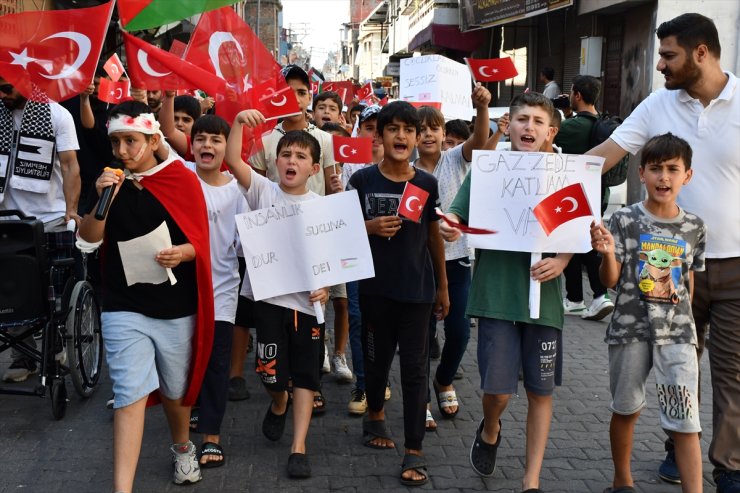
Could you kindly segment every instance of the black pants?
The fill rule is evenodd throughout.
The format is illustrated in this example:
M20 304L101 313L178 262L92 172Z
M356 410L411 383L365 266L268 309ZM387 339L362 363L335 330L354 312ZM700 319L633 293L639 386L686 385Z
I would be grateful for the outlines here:
M199 397L199 410L197 432L212 435L220 435L220 429L225 412L227 402L231 351L233 331L233 324L226 321L215 321L214 336L212 351L204 377Z
M582 277L582 266L586 267L589 283L592 290L594 299L605 294L607 290L602 284L599 278L599 268L601 261L599 256L594 249L584 254L574 254L569 263L564 270L566 293L567 299L572 302L580 302L584 300L583 294Z
M429 368L428 363L429 341L428 334L432 303L403 303L379 296L360 295L360 304L362 316L362 338L366 384L366 392L369 410L377 412L383 409L385 389L397 345L399 349L403 405L405 448L421 450L425 431L425 421Z

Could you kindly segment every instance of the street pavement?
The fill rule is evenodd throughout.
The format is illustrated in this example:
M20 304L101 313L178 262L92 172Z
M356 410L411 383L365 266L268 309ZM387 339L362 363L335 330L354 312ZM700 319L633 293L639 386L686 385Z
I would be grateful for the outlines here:
M278 442L270 442L261 434L261 423L269 400L248 362L246 373L251 400L229 403L222 430L222 440L227 458L224 467L204 470L204 479L194 486L178 486L171 483L169 436L161 407L148 409L144 440L135 485L136 492L323 492L407 491L399 482L403 435L400 376L395 361L391 377L393 395L386 408L388 427L399 448L391 451L372 450L361 445L361 418L349 416L346 410L352 385L338 384L330 374L323 377L323 389L327 402L327 413L312 420L307 447L314 475L308 480L288 480L286 470L292 430L289 418L285 436ZM4 454L0 466L0 492L105 492L111 489L111 442L113 413L104 407L111 390L106 373L94 395L85 401L77 396L69 380L66 385L70 394L66 418L58 422L52 419L49 398L0 395L0 437ZM612 476L608 432L610 413L606 346L603 339L606 322L590 322L569 316L565 324L563 386L555 390L554 415L541 478L541 488L547 492L601 492L609 485ZM471 340L462 365L464 378L455 382L461 409L455 420L441 420L436 404L432 406L439 430L425 435L424 450L429 467L430 483L416 490L455 492L479 491L520 492L524 458L524 431L526 423L526 393L514 396L502 420L503 431L496 472L492 478L478 477L469 466L469 449L482 414L475 351L478 331L473 327ZM681 487L663 483L655 473L663 457L663 433L659 425L655 387L651 377L647 403L636 428L632 466L637 491L653 493L678 493ZM714 491L706 453L711 435L711 393L707 356L701 361L703 398L700 417L703 428L704 484L706 491ZM0 356L0 368L5 369L9 360L8 351Z

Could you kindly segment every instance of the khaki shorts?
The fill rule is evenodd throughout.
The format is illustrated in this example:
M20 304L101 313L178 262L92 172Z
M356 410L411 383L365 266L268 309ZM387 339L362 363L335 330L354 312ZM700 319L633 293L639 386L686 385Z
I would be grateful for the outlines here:
M346 299L347 297L346 285L343 283L338 285L332 286L329 289L329 298L332 299L342 298Z

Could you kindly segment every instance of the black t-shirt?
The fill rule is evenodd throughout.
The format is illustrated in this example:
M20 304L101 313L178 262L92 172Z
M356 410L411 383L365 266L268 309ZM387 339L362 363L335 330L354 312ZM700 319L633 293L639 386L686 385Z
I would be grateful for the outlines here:
M159 284L139 283L127 286L117 242L130 240L148 234L166 221L173 246L189 242L187 238L160 202L147 190L137 188L131 180L126 179L110 207L105 228L106 234L102 257L102 275L103 279L102 304L104 311L129 311L160 319L175 319L195 314L197 310L197 286L195 272L195 261L183 262L172 270L177 280L176 285L171 285L169 281Z
M421 222L417 223L403 218L403 223L399 231L389 239L375 235L369 235L369 241L374 261L375 277L360 281L360 294L383 296L401 302L424 303L433 303L435 296L435 281L431 257L427 244L429 222L438 220L434 208L439 206L439 199L437 181L431 174L419 169L415 169L415 176L408 182L430 193L421 215ZM376 166L368 166L352 174L347 188L357 190L365 221L376 217L397 215L400 201L406 182L394 182L385 177Z

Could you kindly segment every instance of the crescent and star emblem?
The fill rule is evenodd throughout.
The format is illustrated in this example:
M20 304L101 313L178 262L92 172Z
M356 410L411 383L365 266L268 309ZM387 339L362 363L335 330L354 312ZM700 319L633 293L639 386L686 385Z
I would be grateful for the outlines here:
M419 198L415 196L411 196L406 200L405 205L406 209L410 210L411 211L417 211L421 210L423 206L422 207L421 202ZM420 203L420 205L416 208L414 208L411 204L415 201L416 201Z
M164 77L172 73L171 71L167 72L159 72L154 70L151 66L148 59L148 53L140 49L139 48L137 55L137 60L140 65L145 72L149 75L156 77Z
M350 146L346 144L339 146L339 152L340 156L345 158L350 157L347 153L346 155L344 148L350 147Z
M566 201L570 202L571 206L570 210L565 211L566 213L570 213L574 211L578 208L578 204L577 200L572 197L569 196L569 197L562 198L561 203ZM561 212L561 208L557 206L556 211L557 212Z
M232 33L221 31L216 31L211 35L209 39L208 52L210 60L218 77L225 79L221 70L218 53L222 44L226 42L233 42L242 59L245 57L241 46L234 37Z
M65 65L61 71L56 74L38 74L46 78L53 80L67 78L71 77L86 61L91 50L91 41L87 36L78 32L70 31L65 31L53 34L41 40L41 42L51 39L60 38L68 39L76 44L78 48L78 52L77 56L71 65ZM29 56L27 46L19 53L8 52L14 60L9 64L14 65L19 65L26 69L28 64L33 61L41 63L48 72L50 71L48 67L54 65L52 60L37 59Z
M493 77L498 71L497 69L493 69L492 73L486 73L484 69L490 68L486 65L481 65L478 70L481 76L486 77Z

